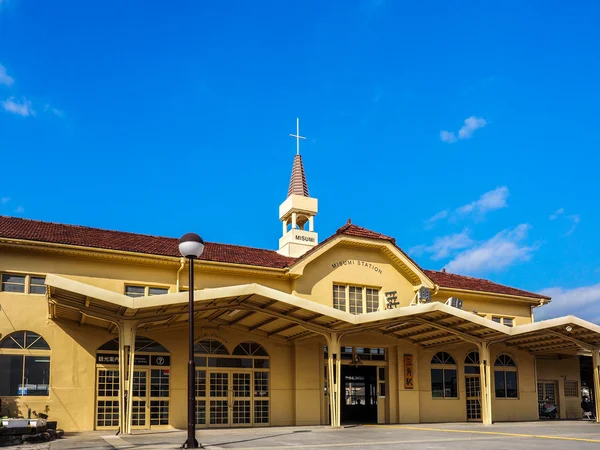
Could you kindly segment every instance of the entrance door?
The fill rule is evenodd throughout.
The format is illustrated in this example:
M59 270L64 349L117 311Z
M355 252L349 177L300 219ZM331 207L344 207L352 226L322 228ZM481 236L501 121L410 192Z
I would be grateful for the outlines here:
M342 381L341 390L343 397L341 404L341 421L347 423L377 423L377 378L376 367L372 366L360 366L356 367L343 365L342 368Z
M148 423L148 369L143 369L141 370L134 370L133 375L132 404L132 409L131 426L135 429L144 429L149 428Z
M210 426L217 427L221 426L226 427L230 425L230 415L229 411L230 403L230 371L211 371L209 374L208 384L209 402L209 415L208 420Z
M467 418L468 421L481 421L481 400L480 375L466 375L465 378L466 402Z
M232 396L230 405L232 410L232 426L248 426L252 424L251 407L251 397L252 393L251 378L252 372L232 372L232 387L231 392Z
M547 399L556 406L557 412L560 411L557 395L558 389L558 385L557 381L540 381L537 383L538 391L538 407L540 415L544 408L544 404Z
M99 368L97 371L97 383L96 390L97 394L96 407L96 429L111 429L119 426L119 371L116 369L109 369Z

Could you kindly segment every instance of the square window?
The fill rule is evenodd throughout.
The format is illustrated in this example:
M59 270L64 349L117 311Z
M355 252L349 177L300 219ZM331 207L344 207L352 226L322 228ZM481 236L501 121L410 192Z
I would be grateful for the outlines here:
M155 295L161 295L168 294L168 288L162 288L150 287L149 290L149 294L150 296Z
M125 288L125 295L132 297L141 297L145 295L145 288L144 286L140 286L126 285Z
M503 324L506 326L511 327L513 326L513 320L514 319L505 317L503 320Z
M502 319L501 317L497 316L492 316L492 321L496 322L497 323L501 323Z
M46 294L45 277L35 276L31 275L33 276L30 276L30 291L29 289L30 294Z
M2 274L2 291L7 292L25 293L25 275Z

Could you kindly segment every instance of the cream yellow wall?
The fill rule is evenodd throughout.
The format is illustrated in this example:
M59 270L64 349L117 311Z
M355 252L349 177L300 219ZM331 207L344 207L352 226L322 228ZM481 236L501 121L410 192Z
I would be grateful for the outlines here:
M582 411L580 405L582 399L581 397L580 366L578 357L570 357L572 358L556 359L557 358L549 359L537 358L537 377L539 382L546 381L555 381L558 387L557 398L560 418L570 419L581 418ZM565 381L577 381L578 389L576 397L565 396Z
M494 422L513 421L526 421L538 419L538 410L535 359L532 355L526 352L516 350L512 347L506 347L502 345L496 345L491 348L492 365L498 355L502 353L506 354L512 357L516 364L518 375L518 383L519 397L516 399L497 399L495 396L493 373L492 374L492 409Z
M491 320L492 316L498 316L514 318L514 326L526 324L532 322L531 307L535 302L530 303L525 301L521 301L505 299L500 296L494 297L488 295L451 291L440 289L436 295L432 296L432 300L441 302L445 302L451 297L458 297L463 303L462 310L471 312L475 311L486 318Z
M323 387L321 373L321 366L320 362L323 358L323 345L315 339L310 341L300 342L295 345L295 359L294 363L295 373L295 417L296 425L319 425L321 421L321 398L323 395Z
M414 295L414 286L391 262L384 254L376 250L338 245L308 264L305 268L302 276L295 281L293 293L301 297L329 306L333 305L333 285L338 283L381 288L380 305L384 307L384 293L390 291L397 291L398 300L401 306L408 306ZM340 266L333 265L342 262Z

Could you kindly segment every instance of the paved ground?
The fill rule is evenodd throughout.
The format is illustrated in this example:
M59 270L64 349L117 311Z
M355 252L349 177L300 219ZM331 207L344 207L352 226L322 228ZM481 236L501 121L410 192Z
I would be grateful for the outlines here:
M489 427L478 424L436 424L373 426L359 426L332 430L327 427L293 427L285 428L204 430L198 431L197 436L207 449L281 450L300 449L304 450L333 449L348 450L369 448L376 449L464 449L468 446L469 450L522 449L600 449L600 424L578 421L539 421L541 422L498 424ZM186 436L186 432L177 430L160 432L143 432L127 436L116 436L101 432L74 434L34 450L101 449L175 449L180 447Z

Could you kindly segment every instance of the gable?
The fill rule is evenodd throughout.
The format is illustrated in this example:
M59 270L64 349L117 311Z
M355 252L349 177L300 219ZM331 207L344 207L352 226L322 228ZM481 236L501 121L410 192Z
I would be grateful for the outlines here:
M414 270L409 265L411 261L404 261L401 254L391 243L381 242L352 237L341 237L303 261L301 267L294 267L297 277L294 282L293 294L330 306L333 306L333 285L348 285L374 288L380 290L380 297L383 307L386 292L395 292L401 306L408 306L412 300L419 286L433 287L433 283L418 270Z

